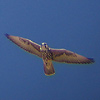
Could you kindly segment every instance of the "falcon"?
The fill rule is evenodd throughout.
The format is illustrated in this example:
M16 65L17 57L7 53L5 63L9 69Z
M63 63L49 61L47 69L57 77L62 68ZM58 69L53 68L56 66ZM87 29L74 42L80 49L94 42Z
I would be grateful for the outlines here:
M37 56L41 58L42 58L44 66L44 71L45 75L50 76L50 75L54 75L55 73L54 67L53 66L52 61L63 63L74 64L89 64L94 63L94 59L93 58L89 58L82 56L78 54L65 49L58 49L48 48L50 47L46 44L48 43L43 43L40 45L36 43L31 41L31 40L24 38L16 36L12 36L12 35L5 34L7 38L17 45L21 48L28 52Z

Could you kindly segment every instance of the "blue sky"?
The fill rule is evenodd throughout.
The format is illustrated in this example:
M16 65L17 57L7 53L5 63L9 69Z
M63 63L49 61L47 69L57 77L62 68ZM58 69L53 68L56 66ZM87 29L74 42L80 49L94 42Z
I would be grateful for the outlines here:
M100 1L98 0L68 0L9 0L0 0L0 44L1 42L0 49L1 53L0 66L0 100L47 100L45 99L52 100L100 100L100 57L99 53L100 49ZM50 77L45 76L43 70L43 63L41 59L24 51L15 45L7 39L4 35L5 33L30 39L35 42L39 44L43 42L47 42L50 47L55 48L64 48L85 56L94 58L96 62L90 65L75 65L65 64L53 62L55 68L56 74Z

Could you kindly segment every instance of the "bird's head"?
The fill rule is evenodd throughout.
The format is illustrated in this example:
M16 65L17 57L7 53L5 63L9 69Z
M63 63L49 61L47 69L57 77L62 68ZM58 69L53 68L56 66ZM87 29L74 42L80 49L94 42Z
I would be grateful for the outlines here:
M41 51L45 51L49 50L49 48L47 44L48 43L42 43L40 49Z

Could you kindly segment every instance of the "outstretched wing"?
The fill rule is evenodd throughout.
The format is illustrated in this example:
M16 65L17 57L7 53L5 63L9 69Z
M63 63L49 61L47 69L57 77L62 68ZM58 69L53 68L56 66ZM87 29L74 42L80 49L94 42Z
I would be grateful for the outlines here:
M41 57L40 49L40 45L39 45L35 43L30 40L20 37L16 36L10 36L12 35L5 34L8 39L10 40L23 49L28 52L38 56Z
M89 64L94 62L95 61L91 58L87 58L85 57L70 51L63 49L50 49L50 50L53 55L53 60L59 62L69 63L70 65L70 63L75 64Z

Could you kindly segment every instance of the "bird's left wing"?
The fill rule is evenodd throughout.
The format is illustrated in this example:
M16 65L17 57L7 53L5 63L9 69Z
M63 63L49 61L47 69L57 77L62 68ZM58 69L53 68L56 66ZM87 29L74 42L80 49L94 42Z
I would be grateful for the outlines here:
M53 56L52 60L53 58L54 61L67 63L71 64L69 63L76 64L87 64L92 63L95 61L91 58L87 58L78 54L75 53L68 50L62 49L50 49L51 52Z
M30 53L38 56L41 57L40 46L41 45L39 45L34 42L32 42L32 41L21 37L9 35L7 34L5 34L7 38L13 42L20 47L26 51Z

